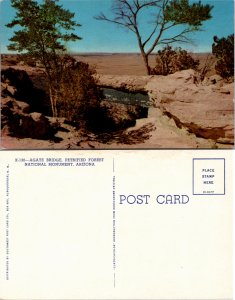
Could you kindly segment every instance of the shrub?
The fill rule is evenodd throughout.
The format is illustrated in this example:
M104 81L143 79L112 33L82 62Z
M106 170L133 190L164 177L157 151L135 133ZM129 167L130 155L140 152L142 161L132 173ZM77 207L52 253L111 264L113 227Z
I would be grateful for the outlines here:
M214 42L212 46L212 52L215 56L217 58L217 62L215 66L216 73L220 75L223 78L229 79L228 78L233 76L234 74L234 34L233 34L224 39L224 37L220 39L216 36L214 38Z
M58 80L59 83L57 93L57 101L58 117L65 117L69 121L75 122L79 121L85 125L88 123L94 112L100 105L100 91L96 84L95 80L93 76L95 72L91 69L87 63L78 62L73 58L69 56L66 56L61 59L61 72L60 77Z
M128 105L104 100L101 102L100 109L96 110L96 114L91 120L89 129L90 129L95 133L108 133L117 131L122 130L135 125L136 123L136 119L142 118L146 118L148 114L148 108L143 107L134 105Z
M209 53L206 57L204 61L202 59L201 65L198 69L199 77L200 81L202 82L206 77L207 76L214 70L215 64L215 57L211 54Z
M172 49L172 47L168 45L163 49L158 51L158 53L156 57L156 65L155 67L152 71L153 74L160 75L165 75L172 74L176 72L181 70L192 69L197 69L197 68L199 64L199 60L197 60L193 59L191 55L185 50L178 48Z

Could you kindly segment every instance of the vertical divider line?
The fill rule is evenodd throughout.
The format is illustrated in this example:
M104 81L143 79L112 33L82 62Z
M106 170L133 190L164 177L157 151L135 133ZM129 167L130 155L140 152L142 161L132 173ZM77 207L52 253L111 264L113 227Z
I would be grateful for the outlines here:
M10 182L10 166L11 165L7 164L6 169L6 175L5 181L6 179L5 194L5 269L5 276L6 280L9 280L10 278L10 272L9 268L10 264Z
M115 274L116 268L116 187L115 168L115 161L113 157L113 169L112 188L113 193L112 206L112 240L113 258L113 286L115 289L116 285L116 272Z

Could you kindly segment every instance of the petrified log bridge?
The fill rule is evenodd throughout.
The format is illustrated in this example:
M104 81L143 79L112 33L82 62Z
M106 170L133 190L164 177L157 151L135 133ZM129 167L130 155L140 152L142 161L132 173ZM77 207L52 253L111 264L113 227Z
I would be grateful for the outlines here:
M185 128L190 132L195 134L196 136L214 140L215 142L223 144L234 144L234 106L233 102L234 96L234 83L227 84L219 78L215 79L208 79L201 83L197 79L196 73L192 70L185 70L166 76L126 76L104 75L97 75L98 84L102 87L106 87L124 91L148 93L152 103L152 107L160 109L161 113L173 119L177 127L181 128Z

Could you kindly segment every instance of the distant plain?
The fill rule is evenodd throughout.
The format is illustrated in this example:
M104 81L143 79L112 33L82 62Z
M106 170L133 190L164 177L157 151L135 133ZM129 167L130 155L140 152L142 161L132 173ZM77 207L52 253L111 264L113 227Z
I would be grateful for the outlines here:
M146 75L144 65L140 54L121 53L107 54L97 54L85 54L75 55L76 59L88 63L96 69L97 73L101 74L118 75ZM211 58L213 54L205 53L193 53L192 56L194 58L199 59L200 63L199 67L203 67L208 56ZM156 54L150 55L149 59L151 67L153 68L155 64ZM214 75L214 64L212 64L212 68L208 75Z
M105 74L112 75L146 75L144 66L141 55L133 53L83 53L79 54L72 54L78 61L86 62L95 69L98 74L107 75ZM215 61L212 54L206 53L192 53L192 58L199 59L200 63L199 69L204 66L208 57ZM14 61L17 56L8 54L2 54L2 65L9 65L8 61ZM156 54L152 54L154 55L150 55L149 60L151 67L153 68L155 64ZM215 74L214 67L214 63L212 63L211 69L208 73L209 76Z

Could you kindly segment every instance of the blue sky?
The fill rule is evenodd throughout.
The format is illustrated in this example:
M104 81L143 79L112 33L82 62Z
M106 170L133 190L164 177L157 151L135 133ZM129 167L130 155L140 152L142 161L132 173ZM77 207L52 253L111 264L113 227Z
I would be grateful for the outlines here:
M112 0L60 0L60 4L64 7L75 13L75 18L82 26L77 28L76 33L83 38L82 40L68 45L68 50L75 52L139 52L137 42L134 34L119 26L109 23L95 20L94 17L103 11L107 15L111 13ZM219 37L227 36L234 32L234 4L233 0L202 0L203 5L207 3L214 6L211 19L203 23L202 31L194 33L192 36L194 43L189 45L188 44L176 45L194 52L210 52L213 41L213 36L216 35ZM7 48L8 40L12 35L14 29L9 29L4 26L14 18L16 12L11 7L10 0L4 0L0 3L1 7L0 13L1 17L1 53L7 53ZM143 36L149 28L148 19L142 29Z

